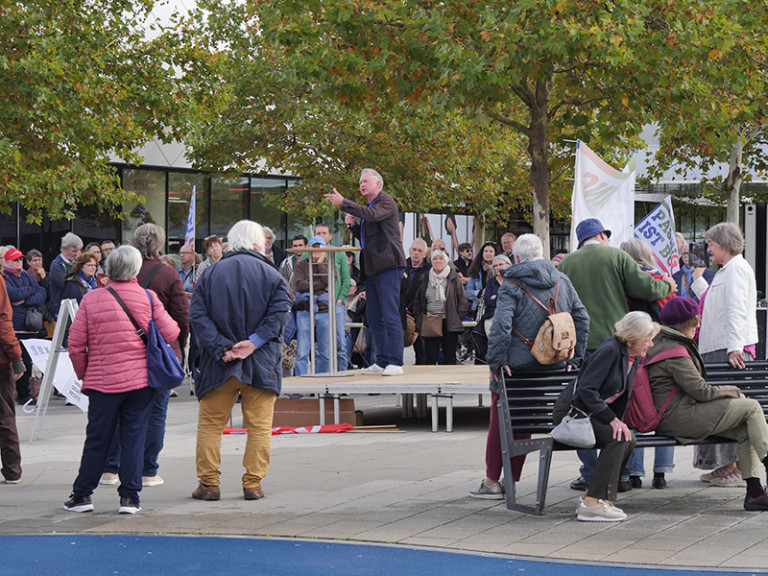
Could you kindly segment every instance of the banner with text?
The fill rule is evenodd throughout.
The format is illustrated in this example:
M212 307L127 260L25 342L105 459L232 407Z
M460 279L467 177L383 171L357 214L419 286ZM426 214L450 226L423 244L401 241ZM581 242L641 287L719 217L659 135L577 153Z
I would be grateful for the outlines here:
M574 187L572 197L572 217L570 251L576 251L577 245L576 228L579 222L588 218L598 218L606 229L612 232L610 240L611 245L618 247L621 243L633 237L634 209L635 159L631 159L623 171L615 169L602 160L584 142L578 141L576 154Z
M679 270L679 257L675 235L675 226L674 215L671 202L671 196L667 196L664 201L659 204L635 226L634 235L648 244L653 252L660 271L671 276Z
M81 381L77 379L70 359L67 353L61 353L58 357L57 365L54 370L53 386L64 396L68 402L78 407L85 413L88 408L88 397L81 393ZM46 369L52 341L41 339L27 339L20 341L28 352L33 363L42 371Z

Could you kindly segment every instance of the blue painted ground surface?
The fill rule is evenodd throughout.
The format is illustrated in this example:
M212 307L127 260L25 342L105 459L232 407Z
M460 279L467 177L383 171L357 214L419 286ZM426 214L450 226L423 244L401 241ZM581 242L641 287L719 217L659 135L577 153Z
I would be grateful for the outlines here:
M340 574L358 576L478 576L516 573L528 576L664 576L708 573L702 570L690 571L555 563L436 551L350 543L317 541L237 538L122 535L42 535L38 536L0 536L0 575L5 576L91 576L326 576ZM708 572L721 575L745 572Z

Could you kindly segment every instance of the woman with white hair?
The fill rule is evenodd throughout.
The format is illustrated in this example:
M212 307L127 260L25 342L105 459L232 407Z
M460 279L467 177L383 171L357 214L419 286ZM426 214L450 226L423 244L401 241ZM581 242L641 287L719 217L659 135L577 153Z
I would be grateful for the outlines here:
M93 510L91 495L99 483L113 436L119 422L119 442L121 453L118 493L120 497L119 513L135 513L140 510L139 493L142 488L142 469L147 426L155 391L148 387L146 345L116 298L115 293L130 311L137 323L146 331L150 320L154 320L165 341L173 341L178 337L179 327L166 311L156 293L138 286L137 276L143 262L139 251L131 246L121 246L111 253L108 263L108 283L106 289L93 290L84 296L69 332L69 354L76 376L83 381L82 390L89 398L88 421L80 467L70 498L64 505L65 511L88 512Z
M693 272L694 282L691 288L702 303L701 322L698 346L704 361L708 363L727 362L735 369L745 369L745 362L755 358L755 345L758 341L756 310L757 297L755 275L751 267L742 255L744 248L744 240L738 225L731 223L719 223L708 230L705 235L712 262L721 266L709 285L703 276L704 268L695 268ZM719 486L733 487L744 486L745 482L738 464L738 452L733 444L695 446L693 467L710 471L700 476L701 480Z
M635 446L635 437L622 419L627 406L638 364L651 346L660 328L646 312L634 311L627 314L615 324L615 336L608 339L584 361L577 379L565 389L554 405L553 420L557 425L572 408L589 415L596 441L595 447L601 449L589 487L581 498L577 510L577 519L583 521L620 521L626 519L626 514L612 503L616 500L620 476Z
M422 274L414 301L413 310L416 329L424 341L425 365L437 364L441 349L443 354L443 364L456 365L456 350L459 336L463 331L463 319L469 309L469 303L465 292L457 273L449 264L449 257L444 250L434 250L431 256L432 269L426 274ZM437 326L438 331L427 331L431 323Z

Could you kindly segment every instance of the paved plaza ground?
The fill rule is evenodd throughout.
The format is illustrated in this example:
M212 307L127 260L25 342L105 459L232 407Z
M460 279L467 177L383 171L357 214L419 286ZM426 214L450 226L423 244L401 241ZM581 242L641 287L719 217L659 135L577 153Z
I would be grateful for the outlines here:
M22 442L24 476L20 485L0 485L0 534L144 534L253 536L371 542L571 561L713 568L753 572L768 570L768 514L743 511L743 489L712 487L698 480L699 472L691 468L691 448L676 449L676 468L665 491L643 487L622 495L618 504L630 517L623 523L581 523L573 515L578 495L567 486L578 473L578 461L573 451L554 454L545 516L533 516L507 510L503 501L476 500L466 494L483 476L488 396L483 409L467 397L457 402L454 433L431 432L429 419L405 419L390 395L355 397L357 408L365 411L365 424L396 424L402 433L353 433L274 436L271 469L263 484L267 497L259 501L243 501L240 485L241 462L245 436L223 436L222 500L218 502L195 501L189 496L197 484L194 459L197 403L185 387L170 404L165 448L161 456L160 473L166 484L142 491L142 512L134 516L117 516L118 497L114 487L100 486L94 495L95 513L77 514L61 510L77 471L86 421L84 413L53 398L37 441L28 442L35 416L19 413L18 421ZM518 489L521 499L534 502L536 462L529 461ZM652 465L652 452L646 454L646 470ZM241 418L236 409L233 423L240 426Z

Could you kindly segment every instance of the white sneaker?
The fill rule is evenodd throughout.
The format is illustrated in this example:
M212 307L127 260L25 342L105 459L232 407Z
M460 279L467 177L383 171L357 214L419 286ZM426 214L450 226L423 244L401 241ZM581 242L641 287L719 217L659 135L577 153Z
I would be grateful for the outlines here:
M403 370L402 366L400 366L389 364L383 371L383 376L397 376L403 374Z
M142 477L142 483L143 487L149 487L158 486L164 484L164 479L161 477L156 475L151 477L145 476Z
M384 373L385 369L381 367L376 364L370 366L361 370L361 374L372 375L380 375Z
M742 477L739 469L736 469L723 477L715 478L710 481L712 485L720 487L746 487L746 482Z
M114 473L103 473L100 480L100 484L105 485L117 485L119 482L119 475Z
M586 506L582 501L577 510L577 519L581 521L602 522L610 522L621 521L627 518L626 514L622 510L608 502L600 499L596 505L592 506Z

